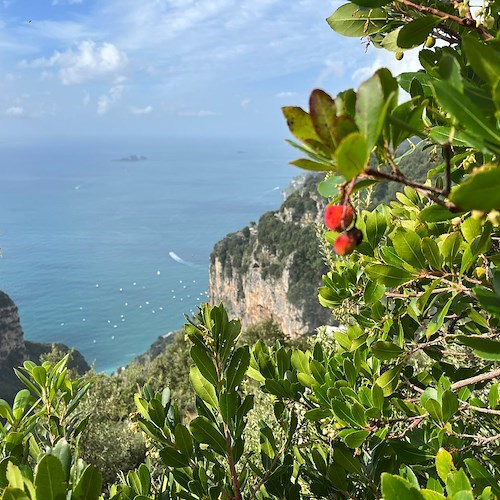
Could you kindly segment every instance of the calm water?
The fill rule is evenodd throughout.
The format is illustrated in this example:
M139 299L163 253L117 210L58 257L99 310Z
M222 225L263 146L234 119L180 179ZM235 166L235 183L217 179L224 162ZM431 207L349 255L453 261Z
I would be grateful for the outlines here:
M279 141L267 142L237 140L145 141L117 140L110 142L48 145L25 148L2 147L3 158L0 167L0 245L3 255L0 259L0 286L18 305L26 339L47 342L63 342L78 349L96 369L110 371L145 351L157 337L182 326L186 314L207 297L209 256L214 244L226 234L241 228L268 210L278 207L282 199L281 192L298 171L287 164L293 155L288 146ZM147 160L138 162L116 161L132 154L146 156Z

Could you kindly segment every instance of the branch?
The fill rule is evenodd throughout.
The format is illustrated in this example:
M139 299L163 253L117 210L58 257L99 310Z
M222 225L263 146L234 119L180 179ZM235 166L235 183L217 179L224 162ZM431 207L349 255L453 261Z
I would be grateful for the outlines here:
M443 146L443 151L445 159L446 165L446 183L444 191L445 195L448 196L451 190L451 159L452 153L450 141Z
M454 203L445 201L437 197L440 196L446 196L446 193L442 190L432 186L428 186L412 181L404 176L372 169L366 169L364 173L359 176L368 176L374 178L383 179L398 182L413 188L419 192L420 192L436 203L445 207L454 212L458 212L459 208Z
M467 404L466 404L461 407L460 406L460 410L465 409L476 411L476 412L500 416L500 410L496 410L487 408L483 408Z
M454 391L466 386L486 381L496 378L500 377L500 369L497 369L490 372L481 374L470 378L459 381L451 385L451 390Z
M483 28L477 25L473 19L468 17L464 18L459 17L455 15L447 13L431 7L420 5L414 3L409 0L397 0L406 6L423 13L431 14L439 17L445 20L449 20L459 25L473 29L479 33L485 41L494 38L490 33Z

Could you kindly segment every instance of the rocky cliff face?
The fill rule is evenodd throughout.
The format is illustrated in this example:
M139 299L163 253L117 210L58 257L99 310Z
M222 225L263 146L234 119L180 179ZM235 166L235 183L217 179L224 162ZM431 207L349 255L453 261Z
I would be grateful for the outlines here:
M318 177L311 177L288 196L278 211L265 213L257 223L229 236L217 243L211 256L209 291L212 304L223 302L230 313L240 318L245 327L266 318L271 318L280 325L285 334L295 337L313 332L316 327L333 322L330 312L318 304L317 289L321 284L321 276L327 271L318 249L317 229L322 217L325 201L316 192Z
M0 292L0 368L3 365L13 351L21 351L25 349L25 345L21 326L18 313L18 308L8 295L1 291Z
M0 399L12 400L17 392L23 387L15 375L13 369L21 365L25 360L31 360L38 363L41 355L50 352L53 347L64 353L70 350L65 344L51 344L25 341L18 313L18 308L6 293L0 291ZM91 369L79 351L73 351L69 366L82 374Z

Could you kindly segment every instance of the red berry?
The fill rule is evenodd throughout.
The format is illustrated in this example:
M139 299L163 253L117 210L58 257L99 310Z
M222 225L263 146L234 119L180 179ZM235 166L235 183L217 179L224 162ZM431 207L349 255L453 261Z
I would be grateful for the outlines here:
M363 238L363 234L358 228L353 228L339 235L336 239L334 245L334 250L337 255L345 256L351 254L354 250L361 242Z
M325 212L325 225L330 229L334 231L339 232L347 228L351 224L353 219L354 213L353 209L351 205L327 205Z

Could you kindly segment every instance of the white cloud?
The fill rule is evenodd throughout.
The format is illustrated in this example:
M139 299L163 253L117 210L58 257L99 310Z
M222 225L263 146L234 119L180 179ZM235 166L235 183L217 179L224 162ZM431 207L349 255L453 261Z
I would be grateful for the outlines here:
M120 100L122 96L123 92L123 85L118 85L113 87L109 90L107 94L100 95L97 105L97 114L102 116L108 112L112 106Z
M275 96L278 98L284 98L293 97L297 95L297 93L296 92L286 91L282 91L284 92L280 92Z
M52 6L61 5L68 4L66 5L80 4L84 1L82 0L52 0Z
M249 98L244 98L240 103L241 107L245 108L248 107L251 102L251 99Z
M51 67L59 68L58 75L61 81L65 85L78 84L88 81L112 77L116 78L125 67L127 63L127 55L113 44L109 43L103 43L99 45L92 41L87 40L79 43L74 49L70 49L64 52L56 52L49 58L40 58L28 63L24 62L23 66L44 68Z
M132 114L139 115L144 115L149 114L153 111L153 107L150 105L143 107L136 107L132 106L130 109Z
M199 110L197 111L188 111L180 112L179 114L180 116L189 117L207 117L216 116L220 114L213 111L207 110Z
M14 106L7 108L4 112L6 116L13 117L21 117L25 116L25 112L23 107L21 106Z

